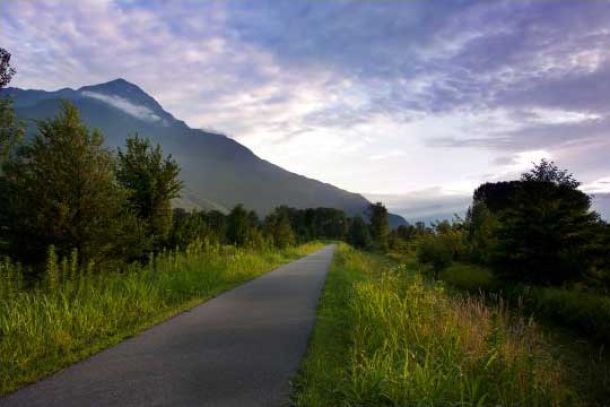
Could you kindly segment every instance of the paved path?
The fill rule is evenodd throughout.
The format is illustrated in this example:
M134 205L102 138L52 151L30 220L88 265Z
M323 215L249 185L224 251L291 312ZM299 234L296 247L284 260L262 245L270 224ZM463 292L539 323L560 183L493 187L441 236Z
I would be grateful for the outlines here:
M318 252L287 265L225 293L199 306L58 373L0 400L0 406L265 406L281 406L289 404L290 380L297 370L313 326L318 299L335 247L328 246Z

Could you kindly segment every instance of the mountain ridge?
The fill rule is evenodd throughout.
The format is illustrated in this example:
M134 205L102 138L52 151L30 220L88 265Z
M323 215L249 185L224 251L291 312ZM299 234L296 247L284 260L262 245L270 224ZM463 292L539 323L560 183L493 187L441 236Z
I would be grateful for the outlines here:
M342 209L351 215L364 213L370 202L360 194L344 190L331 184L291 172L259 157L250 149L224 134L191 128L184 122L176 118L140 87L122 78L118 78L104 83L83 86L77 89L64 88L53 91L34 89L4 88L2 94L12 96L18 117L27 120L29 134L34 130L34 121L50 117L57 113L61 99L69 100L79 108L83 120L88 126L100 129L104 135L106 146L113 148L123 146L125 138L131 134L138 133L161 145L165 152L172 154L182 168L181 174L186 186L182 199L176 202L177 206L227 210L240 202L263 216L279 205L286 205L298 208L315 207L330 207ZM394 227L406 223L402 217L391 214L389 224Z

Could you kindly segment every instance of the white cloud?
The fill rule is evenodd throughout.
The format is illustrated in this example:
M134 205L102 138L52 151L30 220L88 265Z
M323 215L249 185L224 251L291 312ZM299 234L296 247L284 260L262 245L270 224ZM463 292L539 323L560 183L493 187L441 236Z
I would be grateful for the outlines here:
M567 106L532 102L539 96L528 91L538 83L554 79L548 89L562 93L562 78L575 78L608 69L608 32L595 32L596 37L586 37L589 26L569 24L583 9L563 13L565 32L554 31L554 15L528 13L537 2L479 3L473 8L461 7L444 21L445 6L436 6L429 15L423 9L434 2L408 2L387 6L382 2L327 2L297 4L287 20L279 12L298 2L279 2L276 8L251 7L244 2L215 1L197 2L82 0L71 2L40 0L5 2L0 19L1 45L13 52L13 62L18 70L12 86L48 89L89 85L123 77L149 91L168 111L191 126L217 129L239 140L262 157L286 168L351 190L401 194L435 185L445 194L453 190L465 195L482 181L514 178L543 156L578 172L578 179L601 188L596 182L609 172L607 133L597 135L597 144L585 143L586 133L569 141L554 134L535 137L529 131L549 127L576 126L603 121L603 111L580 106L578 102L607 103L604 75L593 81L596 87L575 98L568 88L564 98L551 94L553 100L576 104ZM89 95L146 121L160 120L154 112L117 96ZM424 14L434 18L434 24L419 25ZM524 92L508 102L502 97L511 92ZM521 10L510 19L504 18L513 6ZM236 25L233 19L236 13L243 17ZM440 138L452 142L434 144ZM600 12L600 25L607 25ZM525 24L518 16L529 16Z
M84 96L93 98L102 101L128 114L141 120L149 122L158 122L162 120L161 118L146 106L134 104L127 99L116 95L110 95L89 91L83 91L80 93Z

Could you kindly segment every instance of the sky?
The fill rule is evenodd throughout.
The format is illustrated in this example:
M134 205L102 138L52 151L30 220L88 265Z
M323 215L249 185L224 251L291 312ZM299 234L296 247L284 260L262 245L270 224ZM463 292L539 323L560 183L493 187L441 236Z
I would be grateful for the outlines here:
M544 157L573 172L585 192L595 195L595 206L608 218L610 214L610 1L587 0L480 1L374 0L349 1L329 0L222 1L90 0L0 0L0 46L10 50L17 71L11 86L51 90L99 83L121 77L140 86L168 111L192 127L218 131L238 140L261 157L290 170L384 202L390 209L410 219L437 217L464 212L475 187L484 182L514 179Z

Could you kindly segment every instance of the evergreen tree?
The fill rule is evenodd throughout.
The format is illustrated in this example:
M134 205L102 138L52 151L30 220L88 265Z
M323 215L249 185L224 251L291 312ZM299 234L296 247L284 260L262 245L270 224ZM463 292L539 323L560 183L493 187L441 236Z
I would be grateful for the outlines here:
M252 225L253 218L250 213L243 208L243 205L239 204L233 208L227 218L227 239L229 243L238 246L244 246L248 239L250 229L256 225Z
M384 205L380 202L373 204L371 204L368 209L369 220L373 242L376 248L383 251L387 250L388 244L389 227L388 220L388 212Z
M183 183L178 179L180 168L171 155L164 157L161 148L158 144L153 148L149 140L136 135L127 139L126 144L126 152L118 150L118 164L117 177L120 183L130 192L129 199L130 205L141 223L142 239L150 239L154 249L158 249L166 240L172 225L172 218L171 199L178 197Z
M495 261L504 276L515 279L548 284L560 284L568 280L576 280L584 277L594 257L590 253L592 245L597 239L596 232L599 221L598 215L590 210L590 197L569 184L558 184L548 181L527 180L522 182L514 197L513 206L501 214L500 219L501 224L498 230L498 248Z
M288 213L289 208L283 207L278 208L265 219L265 230L267 235L271 237L275 246L282 249L295 244L295 237Z
M18 121L16 118L11 99L2 97L0 100L0 165L7 157L11 149L18 141L22 140L25 133L25 127L22 122ZM7 86L15 73L15 69L11 67L10 63L11 53L0 47L0 89Z
M368 226L361 216L357 216L352 218L350 224L348 234L348 243L354 247L361 249L369 249L372 244Z
M72 104L64 102L57 117L38 123L38 132L31 142L21 147L16 154L5 163L5 189L10 221L7 227L10 239L11 253L22 260L29 262L42 261L49 246L54 244L59 254L66 255L73 249L77 249L81 262L104 259L115 251L121 228L121 220L125 218L122 208L126 197L124 189L116 183L112 153L102 147L103 137L99 132L89 130L80 120L78 111Z

